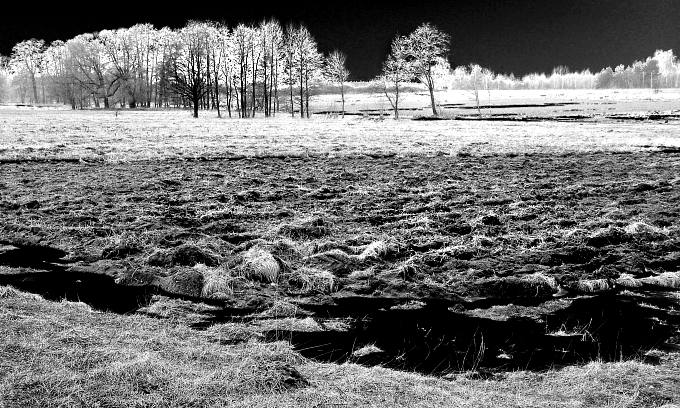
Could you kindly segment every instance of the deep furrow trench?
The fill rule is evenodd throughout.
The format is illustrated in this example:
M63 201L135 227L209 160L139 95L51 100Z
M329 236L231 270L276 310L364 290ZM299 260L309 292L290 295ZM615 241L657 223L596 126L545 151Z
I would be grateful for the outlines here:
M16 274L0 274L0 285L10 285L55 301L63 299L87 303L96 309L118 313L140 313L160 317L149 310L155 302L174 302L180 313L193 313L195 320L189 323L197 330L204 330L215 324L234 323L257 328L258 337L265 341L290 341L302 355L318 361L342 363L347 361L436 375L467 371L498 372L509 370L542 370L593 361L614 361L638 358L653 362L654 356L649 350L680 350L680 295L672 291L626 290L590 296L552 298L524 305L513 304L513 299L491 306L473 302L431 302L400 298L336 298L334 302L309 309L293 317L266 316L254 310L238 310L214 301L198 309L191 309L202 300L173 297L154 286L128 286L119 284L110 276L69 271L67 266L58 262L59 253L6 247L0 259L0 264L11 267L32 266L31 273L18 268Z

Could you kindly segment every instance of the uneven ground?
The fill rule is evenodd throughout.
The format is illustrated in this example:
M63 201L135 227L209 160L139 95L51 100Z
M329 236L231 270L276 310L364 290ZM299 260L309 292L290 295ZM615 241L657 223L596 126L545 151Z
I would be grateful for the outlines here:
M159 334L155 348L116 337L116 327L135 323L129 335L141 339L147 333L179 329L188 343L210 348L210 353L267 354L252 373L281 358L275 348L291 343L280 378L294 377L290 387L246 385L253 402L263 403L275 393L280 404L316 406L348 399L354 405L413 405L416 395L431 395L422 405L541 405L542 401L558 406L657 406L680 401L677 382L680 316L680 124L672 109L662 115L627 110L618 119L597 113L585 119L569 118L551 108L536 121L378 121L360 118L300 120L189 120L183 112L89 112L0 109L0 282L53 299L81 300L100 310L135 314L132 318L96 313L68 304L57 305L10 292L0 301L5 333L2 353L11 356L0 390L10 403L35 394L29 366L21 365L10 351L17 340L38 366L67 358L42 341L73 329L77 338L148 353L147 358L166 358L163 345L173 335ZM159 382L147 393L153 406L181 397L168 391L209 376L196 360L173 362L173 370L160 372L145 366ZM97 382L88 376L112 359L109 355L84 368L69 368L73 386ZM326 362L377 365L446 378L453 382L349 364L329 366ZM85 390L85 403L96 397L116 406L103 391ZM582 365L594 360L632 362ZM52 396L54 371L44 392ZM222 346L205 339L218 333ZM226 399L238 391L220 389ZM393 388L402 381L411 391ZM671 104L660 96L659 107Z

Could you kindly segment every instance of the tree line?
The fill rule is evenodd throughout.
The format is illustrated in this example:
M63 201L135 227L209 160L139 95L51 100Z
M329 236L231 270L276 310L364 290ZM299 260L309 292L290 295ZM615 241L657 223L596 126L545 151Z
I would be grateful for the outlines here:
M0 88L6 97L9 87L20 102L69 104L73 109L89 107L102 108L122 107L139 108L187 107L192 109L195 118L202 109L216 110L217 114L247 118L260 113L268 117L283 111L302 117L310 117L310 98L315 87L324 82L339 85L344 115L344 89L350 75L345 54L336 50L324 56L319 50L316 40L304 25L281 25L277 20L265 20L257 25L240 24L232 28L215 22L193 21L176 30L167 28L157 29L149 24L138 24L133 27L82 34L66 41L55 41L48 45L42 40L32 39L16 44L10 57L0 60ZM394 77L394 66L386 62L384 72L386 93L395 79L397 88L402 80L423 79L434 98L434 86L431 65L447 58L449 37L428 24L423 24L409 37L407 54L397 56L405 60L404 73Z
M532 73L519 78L512 75L497 74L490 70L475 64L457 67L446 75L441 83L444 88L453 89L501 90L522 89L601 89L680 88L680 62L672 50L657 50L654 55L627 65L621 64L613 68L607 67L597 72L592 72L588 69L578 71L574 71L565 66L557 66L550 74L540 73Z
M310 117L310 99L321 86L331 83L338 89L342 105L341 114L345 113L345 86L350 77L345 54L336 50L324 55L319 51L317 41L304 25L281 25L277 20L265 20L255 25L240 24L234 27L207 21L191 21L180 29L157 28L149 24L139 24L132 27L81 34L71 39L47 44L42 40L32 39L16 44L9 57L0 56L0 101L12 100L24 103L64 103L74 108L165 108L174 107L191 108L195 117L203 110L216 110L218 116L249 118L259 114L269 117L284 112L302 117ZM479 103L479 92L506 89L584 89L680 87L680 64L672 50L655 52L654 56L627 66L608 67L594 73L588 70L574 72L564 66L556 67L551 74L531 74L518 78L513 75L499 74L475 64L451 68L449 62L451 37L430 23L423 23L408 35L398 35L393 39L379 75L373 81L373 88L383 93L398 119L400 98L406 86L418 81L428 90L432 114L439 115L434 91L445 89L467 89L473 91Z

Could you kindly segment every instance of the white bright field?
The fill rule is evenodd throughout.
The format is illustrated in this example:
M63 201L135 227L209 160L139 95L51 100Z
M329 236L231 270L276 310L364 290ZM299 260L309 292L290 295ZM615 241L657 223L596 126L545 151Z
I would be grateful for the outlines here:
M31 159L74 159L118 161L170 158L214 157L391 154L456 154L462 152L474 154L605 151L632 151L657 146L680 147L680 120L658 121L623 121L607 119L607 113L676 112L680 107L680 93L665 91L656 94L643 91L498 91L491 103L534 103L544 95L551 95L543 102L558 102L565 98L580 98L580 104L554 108L501 109L504 113L516 113L549 117L568 109L589 110L594 118L585 121L571 122L548 121L528 122L486 121L445 121L381 120L350 116L343 119L317 115L310 119L291 118L285 112L275 118L235 119L218 119L214 111L201 112L200 119L192 119L189 111L120 111L117 117L114 111L75 111L65 108L19 108L7 106L0 108L0 161ZM374 95L350 95L369 106ZM408 94L404 100L427 101L425 96ZM326 97L319 97L315 102L317 110ZM448 101L441 94L440 101Z
M662 89L657 92L651 89L591 90L479 90L480 105L567 103L578 103L578 106L567 106L563 108L522 108L521 113L542 115L546 114L613 113L628 113L658 111L662 112L680 110L680 89ZM382 93L362 94L350 94L346 96L345 110L349 112L359 112L363 110L383 110L387 112L391 109L390 103ZM419 110L402 113L406 116L430 114L430 100L428 92L423 88L422 92L401 94L400 108ZM472 108L476 105L474 93L470 90L436 91L436 100L439 105L458 104ZM341 98L337 95L322 95L316 97L313 105L316 110L325 111L341 110ZM475 110L465 110L458 108L445 108L445 111L457 114L476 114ZM517 109L487 109L482 113L517 113Z

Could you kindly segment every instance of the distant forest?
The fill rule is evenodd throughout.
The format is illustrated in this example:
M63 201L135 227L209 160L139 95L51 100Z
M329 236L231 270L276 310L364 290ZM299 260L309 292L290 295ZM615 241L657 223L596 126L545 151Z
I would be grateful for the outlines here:
M0 56L0 101L28 104L66 104L74 108L162 108L177 107L192 108L196 117L200 110L216 110L219 116L251 117L256 115L273 116L280 112L309 118L309 99L318 93L337 92L344 99L347 83L353 79L346 67L346 57L340 50L322 55L312 34L304 25L282 25L274 20L265 20L259 24L230 27L211 22L190 22L180 29L156 28L149 24L138 24L133 27L82 34L66 41L55 41L50 44L38 39L27 40L15 45L10 56ZM475 64L450 67L451 38L426 22L408 35L395 37L385 58L380 75L366 87L351 86L352 92L363 89L384 93L397 114L400 93L413 88L413 83L420 83L429 90L433 112L436 116L435 92L439 90L576 89L643 88L680 88L680 63L672 50L656 51L653 56L627 66L607 67L597 72L573 71L564 66L557 67L550 73L533 73L520 78L510 74L500 74Z

